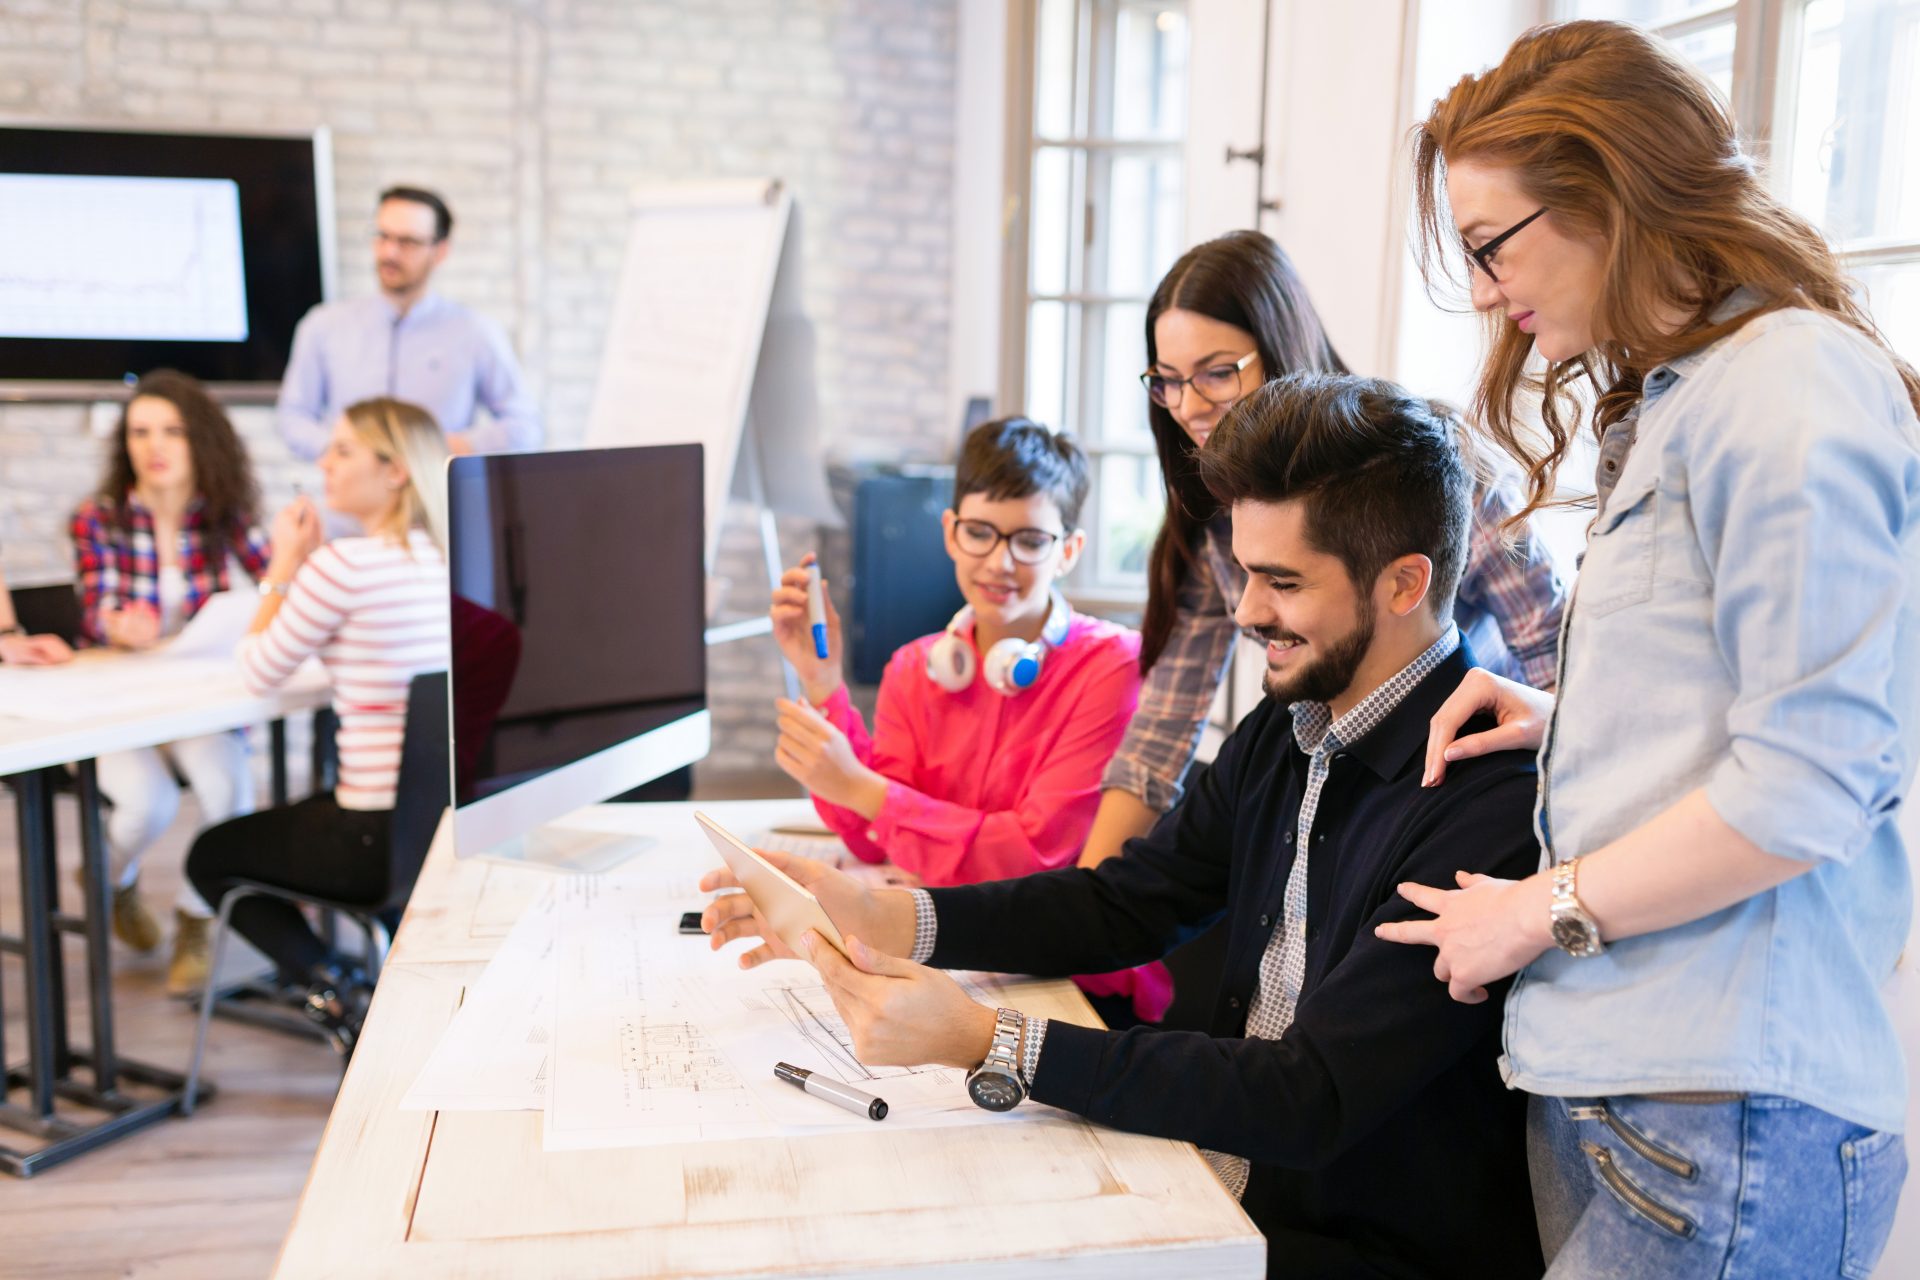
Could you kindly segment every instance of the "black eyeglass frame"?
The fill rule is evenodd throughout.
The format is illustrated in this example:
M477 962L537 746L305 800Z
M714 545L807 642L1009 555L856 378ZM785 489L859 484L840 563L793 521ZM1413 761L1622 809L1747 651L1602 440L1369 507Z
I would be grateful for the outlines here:
M1491 281L1498 283L1498 278L1494 273L1489 260L1513 236L1549 211L1545 206L1487 241L1477 248L1465 246L1463 237L1463 247L1471 264L1478 267Z
M1158 382L1166 387L1179 387L1183 389L1191 388L1206 403L1216 406L1238 400L1242 394L1239 385L1239 379L1249 364L1260 355L1257 349L1225 365L1213 366L1194 376L1201 376L1216 369L1231 367L1235 370L1236 384L1234 393L1227 401L1217 401L1208 396L1195 385L1193 377L1183 378L1170 378L1156 374L1150 370L1140 373L1138 377L1150 400L1164 408L1170 407L1167 398L1155 398L1154 393L1154 383Z
M1003 541L1007 544L1015 562L1032 567L1045 564L1068 535L1040 528L1024 527L1006 532L990 522L974 518L961 518L955 515L955 541L962 552L975 558L984 559L994 555ZM970 525L993 531L994 541L982 551L974 551L960 544L960 529ZM1025 559L1013 540L1025 534L1039 535L1048 538L1048 543L1037 559Z

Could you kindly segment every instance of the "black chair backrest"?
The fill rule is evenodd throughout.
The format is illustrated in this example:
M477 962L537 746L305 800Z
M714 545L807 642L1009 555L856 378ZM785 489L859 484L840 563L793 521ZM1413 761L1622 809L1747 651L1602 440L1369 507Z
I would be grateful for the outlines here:
M80 600L74 584L64 583L47 586L12 589L11 597L18 624L30 634L53 634L70 643L77 641L81 632L82 614Z
M442 814L450 802L452 784L449 745L448 672L440 671L416 675L410 682L390 836L392 896L395 902L404 902L425 858Z

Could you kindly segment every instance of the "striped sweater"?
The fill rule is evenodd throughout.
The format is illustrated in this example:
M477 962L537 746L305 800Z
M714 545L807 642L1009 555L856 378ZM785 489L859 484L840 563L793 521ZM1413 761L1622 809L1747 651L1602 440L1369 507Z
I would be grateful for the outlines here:
M239 654L247 687L258 694L285 681L308 657L317 655L329 674L340 725L337 739L340 769L335 798L344 809L381 810L394 807L409 682L415 674L446 669L449 660L448 577L444 556L424 531L414 530L408 548L379 538L360 536L339 538L314 551L293 578L282 606L266 629L246 639Z

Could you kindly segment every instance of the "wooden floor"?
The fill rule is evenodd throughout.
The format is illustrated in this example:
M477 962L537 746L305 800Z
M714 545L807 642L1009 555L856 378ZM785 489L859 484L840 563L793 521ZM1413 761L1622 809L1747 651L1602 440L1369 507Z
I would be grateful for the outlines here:
M191 1118L168 1120L23 1181L0 1174L0 1277L9 1280L122 1277L257 1280L269 1273L290 1223L339 1081L337 1060L326 1044L216 1018L211 1030L205 1071L220 1093ZM191 797L183 794L180 817L142 867L142 893L169 929L168 941L148 956L114 943L116 1031L121 1054L184 1072L191 1046L193 1019L185 1004L166 998L163 981L171 944L171 905L186 848L199 821ZM15 818L11 792L0 787L0 927L17 932L19 893ZM17 1066L24 1056L23 985L18 960L3 961L6 1053ZM702 798L797 793L790 781L778 778L701 779ZM76 900L71 868L77 864L74 802L66 795L59 800L62 902ZM66 942L74 1037L84 1044L83 954L77 939ZM0 1127L0 1143L30 1148L28 1137ZM242 946L229 957L230 968L260 963Z
M339 1081L337 1058L323 1042L216 1019L210 1034L205 1070L220 1092L191 1118L166 1121L22 1181L0 1174L0 1274L11 1280L45 1277L261 1277L268 1274L289 1223ZM159 950L146 956L114 943L117 1048L129 1057L184 1072L195 1023L186 1004L166 998L163 980L171 946L172 906L184 853L199 820L190 796L184 796L178 820L142 866L141 891L169 933ZM19 927L18 861L12 793L0 788L0 919L9 933ZM20 964L9 958L4 971L7 1053L17 1066L25 1052ZM59 799L62 903L78 901L70 869L77 864L74 802L67 795ZM65 943L75 1040L85 1042L82 945L74 938ZM27 1136L0 1128L0 1141L24 1149L34 1145ZM228 959L240 969L260 962L242 946Z

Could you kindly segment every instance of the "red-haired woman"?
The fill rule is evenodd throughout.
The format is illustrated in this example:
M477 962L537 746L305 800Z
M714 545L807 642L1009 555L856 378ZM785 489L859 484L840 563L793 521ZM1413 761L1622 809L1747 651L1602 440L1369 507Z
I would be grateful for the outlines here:
M1476 415L1531 473L1533 506L1547 502L1574 435L1580 384L1592 390L1598 507L1564 637L1557 699L1475 672L1435 720L1428 784L1442 785L1445 763L1489 748L1542 745L1538 815L1546 868L1521 882L1462 875L1457 885L1402 888L1436 920L1382 926L1397 941L1437 945L1436 974L1464 1001L1517 971L1505 1008L1505 1078L1529 1094L1535 1200L1551 1277L1868 1275L1886 1241L1903 1177L1907 1078L1893 1024L1877 993L1905 941L1912 907L1908 858L1893 818L1920 751L1920 377L1881 340L1819 232L1769 193L1712 87L1662 42L1621 23L1574 22L1528 32L1494 69L1456 84L1418 130L1417 186L1428 246L1466 269L1492 335ZM1501 727L1449 743L1460 724L1487 707ZM1531 393L1543 393L1545 446L1521 419Z

